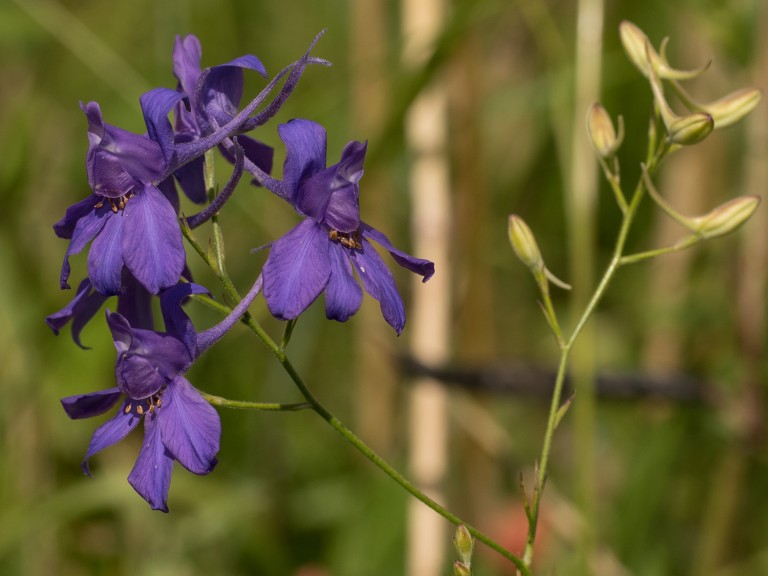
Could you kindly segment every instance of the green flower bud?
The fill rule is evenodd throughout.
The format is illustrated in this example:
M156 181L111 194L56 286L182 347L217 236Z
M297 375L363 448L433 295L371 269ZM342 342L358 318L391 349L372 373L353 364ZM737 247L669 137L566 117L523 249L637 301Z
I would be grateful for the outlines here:
M594 103L590 108L587 114L587 128L592 143L599 155L603 158L608 158L612 157L621 145L624 137L624 130L623 119L620 115L618 118L619 126L618 136L610 117L604 108L598 103Z
M702 111L708 113L712 116L716 128L720 128L728 126L738 121L744 117L755 108L760 101L762 96L762 91L755 88L746 88L734 92L713 102L701 105L700 107Z
M619 29L621 41L627 54L630 59L644 76L648 77L650 68L662 79L682 80L697 77L709 67L709 62L697 69L691 70L680 70L670 67L666 59L665 51L667 39L662 42L660 55L652 46L648 38L639 27L626 20L621 22Z
M691 230L706 238L712 238L724 235L734 231L750 218L759 205L761 199L757 196L750 195L735 198L719 206L706 215L689 219L692 225Z
M542 256L534 236L527 224L518 215L510 215L508 222L508 236L513 249L518 258L529 268L535 273L541 273L544 267Z
M471 576L471 570L458 561L454 562L454 576Z
M711 133L714 128L714 121L711 115L704 113L696 113L690 115L678 118L670 123L668 127L669 138L672 143L683 145L690 145L695 144L703 140Z
M462 564L467 567L471 566L471 561L473 552L474 540L466 526L462 525L459 525L455 532L453 540L455 548Z
M639 27L628 21L624 20L619 25L620 38L625 51L630 59L643 75L647 76L647 72L648 68L654 61L658 61L658 55L651 46L648 38Z

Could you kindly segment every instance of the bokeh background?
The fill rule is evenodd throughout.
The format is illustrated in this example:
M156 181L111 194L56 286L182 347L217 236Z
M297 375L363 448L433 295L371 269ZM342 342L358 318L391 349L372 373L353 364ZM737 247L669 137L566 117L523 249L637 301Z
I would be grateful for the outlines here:
M507 214L519 213L534 229L549 267L562 277L588 286L610 255L620 216L604 182L582 218L574 217L575 160L586 149L586 171L594 167L575 88L585 70L602 72L599 97L612 116L624 115L627 138L619 156L627 188L638 178L652 99L647 84L622 53L617 27L622 18L638 23L656 45L669 34L671 62L690 69L712 58L712 69L690 86L705 101L747 84L766 87L768 9L759 0L613 1L595 5L605 24L597 46L603 59L576 66L577 24L595 2L481 0L448 2L432 48L422 60L404 57L403 4L381 0L113 2L88 0L0 0L0 549L0 574L18 575L370 575L415 574L408 557L438 541L439 574L451 574L450 525L439 518L430 534L408 531L409 497L311 412L281 414L221 411L224 429L219 465L212 475L200 478L176 467L167 515L151 511L126 482L141 441L139 433L94 458L92 480L80 473L80 462L97 421L68 421L57 399L112 386L114 350L100 315L83 332L88 351L77 349L67 331L54 338L42 318L66 305L72 294L58 290L58 275L66 244L54 236L50 225L88 192L85 170L86 124L77 102L99 101L107 121L133 131L144 131L137 97L152 86L173 87L171 52L175 34L195 33L202 41L204 66L218 64L248 52L259 56L272 74L298 57L319 30L329 28L314 53L333 62L332 68L311 67L275 121L257 134L276 148L277 175L284 158L275 124L301 115L327 126L331 162L349 139L369 139L369 152L361 198L364 218L407 249L424 230L411 221L410 170L416 160L404 130L410 105L426 90L441 89L446 101L443 156L449 171L449 225L440 245L416 255L435 260L449 306L447 328L429 336L447 345L431 384L448 402L440 424L449 434L433 451L447 464L438 492L449 507L515 551L522 552L525 524L519 488L520 473L529 485L540 449L557 351L538 308L534 284L505 239ZM734 235L664 259L623 269L595 317L575 365L585 381L556 437L537 554L537 574L748 576L768 573L768 462L764 429L765 377L766 217L762 206L751 223ZM344 324L327 321L317 303L299 321L290 348L291 357L319 398L382 454L407 472L412 435L431 433L410 416L414 386L413 323L397 339L368 297L360 314ZM763 103L747 120L671 157L657 180L660 190L682 211L696 215L738 194L763 194L768 180L767 112ZM237 329L193 367L188 379L208 393L256 401L299 401L298 394L264 346L243 329ZM222 216L229 271L243 289L254 279L265 257L249 251L278 237L297 221L291 209L244 181ZM682 233L647 202L630 239L630 251L667 245ZM514 574L511 565L478 544L475 575ZM258 301L252 310L277 339L282 329ZM189 309L198 327L212 324L216 315L193 302ZM394 270L408 307L417 297L406 273ZM189 255L196 278L221 296L214 279ZM555 302L567 326L571 295L557 292ZM73 281L85 274L85 256L74 257ZM261 87L259 78L247 79L246 97Z

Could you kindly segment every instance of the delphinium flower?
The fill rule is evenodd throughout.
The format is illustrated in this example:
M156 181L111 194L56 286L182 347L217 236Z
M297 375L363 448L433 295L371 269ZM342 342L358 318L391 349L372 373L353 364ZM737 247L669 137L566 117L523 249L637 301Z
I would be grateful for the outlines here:
M174 108L175 122L175 143L191 142L211 133L219 126L227 124L237 113L242 94L244 69L250 69L267 78L266 69L260 60L252 55L241 56L227 63L205 69L201 68L202 49L198 38L193 35L176 36L173 53L173 72L178 81L177 91L184 96L184 100L177 103ZM206 199L203 165L203 157L194 160L176 171L175 175L186 195L194 202L203 203ZM244 134L237 138L247 158L267 174L272 170L273 148ZM232 160L229 154L224 156Z
M87 159L87 172L92 194L68 209L65 215L54 227L57 235L70 241L62 267L60 282L62 288L67 288L70 271L69 256L81 251L92 241L88 257L88 276L94 289L103 295L120 294L123 269L127 269L150 293L155 294L177 282L184 267L185 257L176 213L177 201L170 177L226 139L233 147L232 137L252 129L272 116L295 86L308 63L328 63L308 55L317 38L302 58L284 69L243 109L221 126L216 122L214 128L189 141L177 141L167 114L187 95L174 90L156 88L144 94L140 100L148 135L135 134L104 122L98 104L92 102L82 107L89 122L89 149ZM231 75L213 71L214 77L223 77L222 83L204 81L213 72L209 68L201 74L200 86L208 86L206 98L230 103L226 110L234 114ZM250 116L263 104L282 78L288 75L279 93L259 113ZM197 112L198 121L205 116Z
M62 405L72 419L88 418L106 412L123 399L117 413L94 432L82 465L84 473L90 475L88 461L94 454L124 438L143 418L144 424L144 441L137 460L128 478L131 485L155 509L167 511L167 498L174 460L195 474L208 474L216 466L221 430L220 420L216 411L183 376L195 360L223 336L241 317L260 291L262 284L261 275L249 292L224 320L210 329L198 333L181 307L182 300L189 295L207 293L204 287L187 283L177 285L161 293L161 307L167 332L159 332L133 327L123 315L107 311L107 320L117 352L115 373L118 386L97 392L63 398Z
M405 323L405 309L391 273L370 241L375 241L389 252L398 264L428 280L434 272L434 263L413 257L395 248L386 236L359 219L359 183L362 176L367 144L355 141L345 145L338 163L326 168L326 131L322 126L309 120L296 119L279 126L279 133L287 149L282 181L262 177L266 187L289 201L304 220L271 245L270 252L263 269L264 295L271 313L278 318L286 320L297 318L321 293L325 292L325 308L328 319L346 321L360 308L363 291L355 278L356 273L366 291L380 302L383 317L400 335Z

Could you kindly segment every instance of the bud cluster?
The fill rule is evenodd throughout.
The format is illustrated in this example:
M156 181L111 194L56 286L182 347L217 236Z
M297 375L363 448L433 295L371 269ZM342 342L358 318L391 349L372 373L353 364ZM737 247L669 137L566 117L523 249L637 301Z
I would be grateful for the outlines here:
M743 88L709 103L699 103L682 88L680 81L696 78L709 68L709 62L695 70L682 70L671 67L666 58L666 38L662 43L658 52L653 47L648 38L641 29L625 20L620 26L620 37L626 52L630 59L645 77L649 80L657 109L666 128L670 144L684 146L698 143L707 137L713 130L731 125L745 116L757 105L763 93L757 88ZM678 115L673 111L664 95L663 81L669 82L671 87L688 110L688 114Z

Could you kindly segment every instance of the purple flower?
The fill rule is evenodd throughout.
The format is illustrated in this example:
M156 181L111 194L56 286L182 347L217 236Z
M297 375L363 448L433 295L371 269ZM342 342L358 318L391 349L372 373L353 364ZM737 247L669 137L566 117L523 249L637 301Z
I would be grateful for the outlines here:
M94 288L103 295L120 294L124 266L151 293L156 294L161 290L177 283L186 263L181 232L174 207L156 185L164 179L167 166L159 143L147 136L135 134L103 122L101 111L97 103L92 102L82 108L88 120L89 149L87 157L87 175L93 194L68 209L64 217L53 226L57 235L71 240L62 265L61 286L66 289L70 271L69 256L79 252L92 240L88 256L88 276Z
M202 70L200 64L202 52L199 40L193 35L176 37L173 54L173 70L178 82L178 92L185 96L185 100L177 103L174 108L175 119L175 143L192 142L215 131L217 127L227 124L237 113L242 94L243 69L252 69L267 78L266 70L259 59L251 55L242 56L225 64ZM206 199L202 156L176 171L175 175L186 195L194 202L203 203ZM272 170L273 148L247 136L240 136L238 140L247 158L267 174ZM232 156L225 152L225 157L233 161Z
M360 220L358 182L362 176L366 144L354 141L346 145L338 163L326 168L326 131L321 125L307 120L298 119L279 126L279 133L287 149L282 182L267 182L274 192L287 199L305 219L273 244L263 270L265 298L271 313L278 318L286 320L296 318L324 291L326 317L344 322L357 311L362 301L362 291L353 273L357 275L366 291L380 302L382 313L386 321L400 334L405 324L405 309L391 273L369 240L375 241L389 252L398 264L428 280L434 272L434 264L427 260L415 258L395 248L384 234Z
M105 413L123 399L117 413L94 432L82 465L84 473L90 475L88 460L99 451L120 441L144 419L144 441L136 463L128 478L130 484L155 509L167 511L167 498L173 462L177 461L193 473L202 475L211 472L216 465L221 431L220 419L216 411L186 379L184 374L195 360L227 332L245 312L261 289L261 276L249 293L221 323L198 334L181 307L182 300L192 294L208 293L203 287L193 284L179 284L161 294L161 306L167 332L159 332L133 327L121 314L107 312L107 320L117 352L115 371L117 386L103 391L63 398L62 405L69 416L75 420Z
M118 294L124 266L151 293L156 294L177 282L184 267L184 252L177 217L178 198L169 177L204 155L206 151L227 140L227 149L235 156L240 153L232 137L261 125L273 116L295 87L308 63L327 64L325 60L311 57L310 52L321 35L318 35L301 58L283 70L242 110L233 116L240 89L236 76L226 70L257 65L254 61L237 59L228 65L202 71L197 83L198 87L208 87L206 94L197 95L213 116L195 115L195 121L207 118L207 127L196 137L187 141L177 141L167 114L185 97L184 93L162 88L153 89L143 95L140 100L148 135L138 135L103 122L99 105L93 102L83 107L89 122L89 149L87 159L87 172L93 194L67 209L66 214L54 227L57 236L70 240L62 267L60 282L62 288L70 288L67 282L70 273L69 256L79 253L92 241L88 257L88 275L94 289L103 295ZM259 112L252 116L284 77L285 81L278 94ZM194 67L180 64L180 73L187 82L194 73ZM262 169L247 159L244 166L258 173Z

